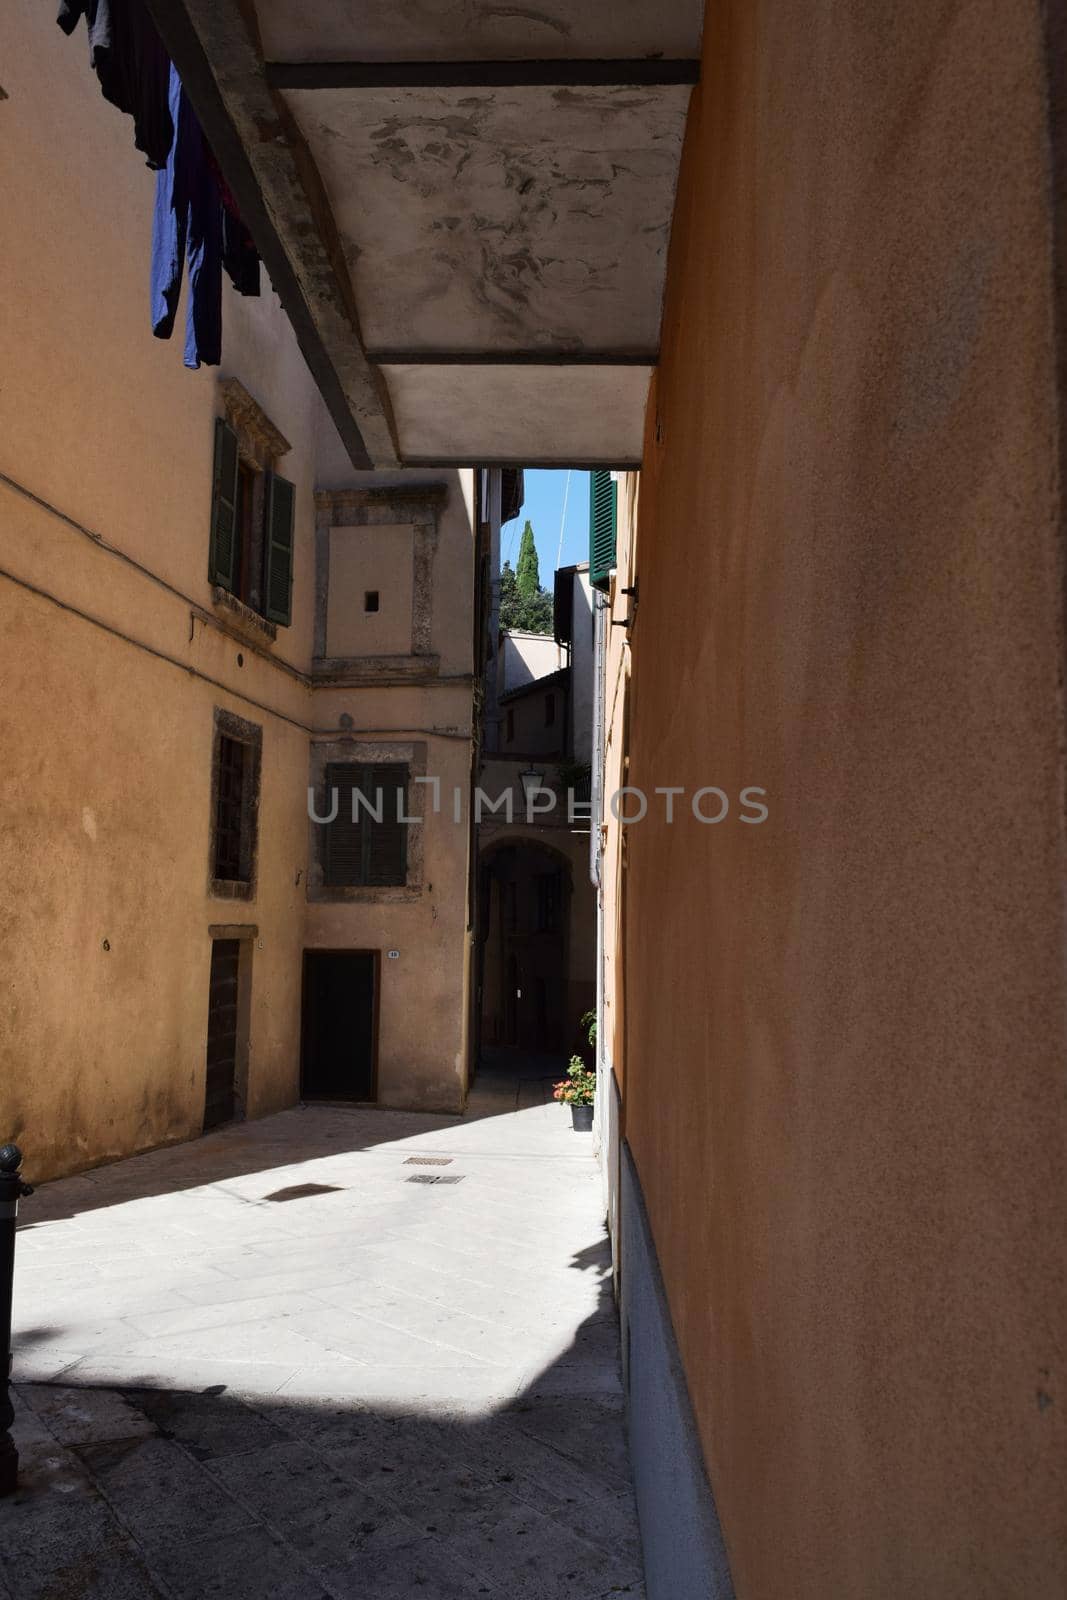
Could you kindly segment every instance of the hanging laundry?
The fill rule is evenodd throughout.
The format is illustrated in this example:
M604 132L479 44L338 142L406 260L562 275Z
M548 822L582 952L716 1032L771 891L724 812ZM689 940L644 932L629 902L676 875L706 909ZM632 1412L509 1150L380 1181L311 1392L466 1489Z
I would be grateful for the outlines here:
M223 266L236 290L245 296L260 296L260 259L250 233L242 220L237 202L230 189L213 153L208 148L208 159L218 183L223 209Z
M171 336L179 302L183 270L187 261L189 278L184 363L189 368L218 364L221 356L221 315L223 220L222 198L200 126L172 65L170 72L169 106L176 134L164 169L157 173L151 272L151 309L153 333L164 340Z
M148 167L159 170L165 167L175 131L169 105L169 58L142 0L61 0L56 21L67 35L71 35L84 15L89 39L90 63L98 78L104 98L134 119L135 147L145 155Z
M244 296L260 296L260 257L250 234L239 215L223 207L223 245L222 256L223 266L236 290Z

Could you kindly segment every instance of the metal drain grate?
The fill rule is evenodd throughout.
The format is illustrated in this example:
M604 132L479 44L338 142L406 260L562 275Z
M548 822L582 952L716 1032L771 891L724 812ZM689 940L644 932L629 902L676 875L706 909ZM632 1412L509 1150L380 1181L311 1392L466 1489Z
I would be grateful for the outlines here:
M424 1173L419 1173L408 1176L405 1181L409 1183L424 1184L455 1184L463 1181L463 1175L443 1175Z
M444 1166L452 1163L453 1158L438 1156L414 1156L407 1158L404 1164L411 1165L434 1166Z
M282 1202L333 1192L341 1192L340 1186L324 1185L310 1183L284 1188L262 1197L267 1201Z

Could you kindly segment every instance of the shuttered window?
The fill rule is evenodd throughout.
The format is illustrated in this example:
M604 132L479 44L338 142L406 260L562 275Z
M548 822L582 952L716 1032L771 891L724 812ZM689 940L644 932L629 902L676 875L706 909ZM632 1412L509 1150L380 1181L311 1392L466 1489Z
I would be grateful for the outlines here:
M209 581L222 587L260 615L283 627L291 624L294 553L295 485L274 472L265 472L242 456L238 433L221 417L216 419L209 561Z
M214 716L209 869L212 895L233 899L253 899L255 889L262 738L262 728L216 706Z
M217 418L215 424L213 486L209 567L209 580L231 591L234 587L237 555L237 509L239 453L236 433L223 419Z
M407 825L400 819L407 814L409 771L407 764L328 763L326 770L325 816L333 809L333 790L338 790L337 814L332 822L322 824L325 835L323 855L324 883L328 886L404 886L407 880ZM353 790L357 797L353 806Z
M593 587L605 592L609 589L610 574L616 563L617 499L617 485L612 481L611 471L595 470L590 473L589 558L590 567L589 580Z
M217 762L217 791L214 877L218 880L242 881L248 878L247 850L244 836L247 816L246 795L246 746L224 735L218 739Z
M268 476L265 538L266 552L265 593L265 613L268 619L284 626L290 625L293 574L294 517L295 493L293 484L272 472Z

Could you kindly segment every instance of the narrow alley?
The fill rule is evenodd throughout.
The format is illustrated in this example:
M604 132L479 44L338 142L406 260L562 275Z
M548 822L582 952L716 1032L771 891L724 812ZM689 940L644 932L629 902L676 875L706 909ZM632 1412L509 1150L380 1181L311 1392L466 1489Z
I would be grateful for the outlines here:
M1067 586L1067 0L536 0L4 0L0 7L0 882L0 1600L1063 1600L1067 1592L1067 1212Z
M42 1187L21 1211L15 1338L21 1493L0 1505L0 1593L30 1600L60 1595L382 1600L498 1594L541 1600L643 1594L639 1542L622 1427L618 1339L597 1167L541 1077L480 1077L464 1118L328 1107L295 1109Z

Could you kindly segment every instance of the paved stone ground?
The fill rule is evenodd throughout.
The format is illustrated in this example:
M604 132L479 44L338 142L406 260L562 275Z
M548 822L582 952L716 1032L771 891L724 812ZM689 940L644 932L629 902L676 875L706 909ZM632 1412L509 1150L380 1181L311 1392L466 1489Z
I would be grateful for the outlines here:
M450 1600L457 1596L506 1595L515 1600L589 1600L611 1594L643 1596L641 1555L622 1425L618 1343L598 1177L586 1136L576 1136L535 1068L525 1079L482 1076L465 1119L331 1107L301 1108L43 1187L22 1209L16 1282L15 1366L23 1469L18 1497L0 1504L0 1595L26 1600L139 1600L151 1596L228 1600ZM308 1184L326 1191L285 1197Z

